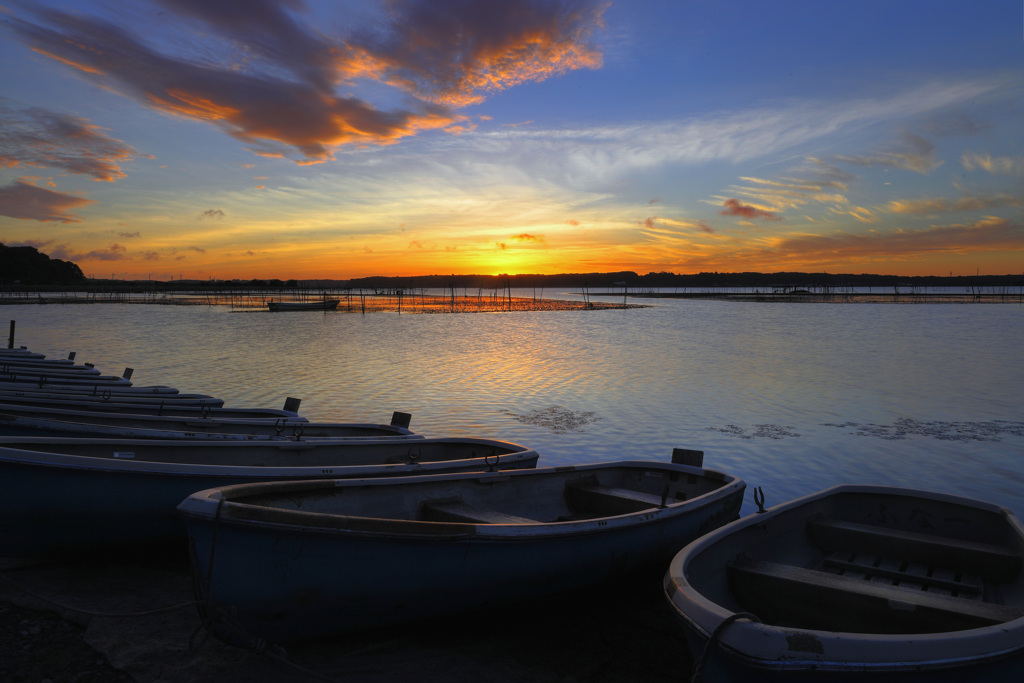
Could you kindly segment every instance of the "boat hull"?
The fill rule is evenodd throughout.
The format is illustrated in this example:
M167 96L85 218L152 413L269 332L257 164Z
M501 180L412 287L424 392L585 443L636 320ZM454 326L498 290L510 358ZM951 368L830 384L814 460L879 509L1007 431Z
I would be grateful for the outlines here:
M416 488L434 486L441 497L466 493L446 486L460 483L498 495L501 488L529 482L519 500L536 496L552 481L588 476L602 468L619 467L652 472L652 476L715 477L718 485L682 504L617 515L549 523L485 523L405 521L374 518L373 510L360 519L322 521L272 514L241 519L228 503L219 512L211 491L196 494L179 507L188 527L197 595L205 620L220 638L240 645L254 639L273 641L303 640L502 605L592 586L666 560L679 546L737 516L745 487L739 479L697 468L656 463L619 463L491 474L449 475L387 482L386 490L396 499L414 500ZM384 487L384 482L323 482L312 495L351 497L358 488ZM229 620L218 620L225 613L233 615Z
M1024 528L1010 512L998 506L942 494L885 487L840 486L743 518L689 544L672 559L664 583L667 600L681 621L701 675L708 681L987 681L1020 680L1024 675L1024 590L1019 573L1024 550Z
M0 404L0 436L47 436L158 439L261 439L382 438L423 438L406 428L391 424L290 422L282 418L275 422L254 420L226 420L210 418L193 418L46 408Z
M32 556L103 547L184 539L185 531L175 507L190 494L205 488L245 482L288 481L344 477L408 476L417 474L535 467L537 452L508 442L479 439L411 439L287 441L196 441L45 438L0 438L0 556Z

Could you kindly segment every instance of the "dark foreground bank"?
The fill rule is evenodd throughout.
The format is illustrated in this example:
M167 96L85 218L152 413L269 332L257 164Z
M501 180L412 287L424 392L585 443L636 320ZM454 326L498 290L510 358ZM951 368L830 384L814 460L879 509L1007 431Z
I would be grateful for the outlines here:
M496 610L358 634L334 640L291 645L258 653L230 647L206 635L191 601L191 577L180 554L148 553L112 558L85 558L4 570L0 590L0 680L94 683L99 681L184 682L339 680L351 683L408 680L451 683L488 681L523 682L567 682L686 681L692 664L680 626L663 601L658 570L647 572L615 586Z

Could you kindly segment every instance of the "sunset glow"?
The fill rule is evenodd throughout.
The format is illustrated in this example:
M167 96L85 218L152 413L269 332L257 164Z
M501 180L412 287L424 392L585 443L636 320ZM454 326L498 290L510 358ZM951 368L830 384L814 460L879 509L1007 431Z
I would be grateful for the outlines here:
M219 278L343 279L372 275L609 272L795 271L916 275L1024 273L1024 155L1020 110L1024 88L1020 3L991 3L982 11L967 2L794 2L779 6L749 0L709 3L537 0L490 4L466 0L376 2L177 0L45 0L0 6L0 84L0 243L33 246L54 257L73 260L91 277L136 279Z

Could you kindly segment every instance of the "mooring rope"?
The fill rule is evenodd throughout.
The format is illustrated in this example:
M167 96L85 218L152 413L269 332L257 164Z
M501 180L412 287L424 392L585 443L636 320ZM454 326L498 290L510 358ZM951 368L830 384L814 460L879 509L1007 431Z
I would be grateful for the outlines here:
M718 625L710 635L700 655L695 662L691 683L699 683L703 680L702 675L703 668L712 649L716 644L722 632L729 626L740 619L746 619L756 623L760 623L759 619L756 615L746 612L740 612L732 614L720 623Z

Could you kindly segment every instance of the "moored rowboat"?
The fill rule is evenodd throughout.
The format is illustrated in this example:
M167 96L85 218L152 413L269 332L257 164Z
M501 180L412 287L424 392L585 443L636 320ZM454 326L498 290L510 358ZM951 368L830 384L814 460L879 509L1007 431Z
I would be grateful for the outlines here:
M313 638L515 602L594 585L649 564L664 562L683 544L737 516L745 487L738 477L675 463L620 462L520 471L390 479L251 484L217 488L193 494L178 507L188 528L197 598L207 626L228 642L283 641Z
M350 477L396 476L444 472L535 467L537 452L508 442L472 438L420 439L265 441L194 441L28 437L0 439L0 556L22 556L93 547L184 538L184 528L174 509L189 494L204 488L244 482Z
M49 387L41 388L28 386L24 388L10 389L0 389L0 402L33 401L44 403L69 401L98 403L121 402L146 403L156 404L163 403L168 404L172 403L183 405L190 403L199 405L222 406L224 401L209 395L194 393L153 394L149 393L127 393L112 391L97 390L73 391L53 389Z
M40 409L19 410L17 415L0 404L0 436L43 436L151 439L229 439L242 440L265 439L288 439L423 438L407 429L395 425L360 423L331 423L248 421L226 421L138 415L113 415L83 411L49 411L49 416L44 416ZM59 419L51 413L63 413Z
M93 411L107 413L127 413L161 415L175 415L192 418L231 419L258 419L275 421L284 418L291 422L304 422L309 421L291 410L264 408L224 408L222 399L208 397L184 398L179 396L133 397L115 397L105 400L101 397L84 397L80 396L66 397L55 395L45 397L0 393L0 401L7 404Z
M162 385L134 386L128 381L103 381L95 382L85 378L78 380L56 379L52 382L43 378L29 378L20 376L12 379L5 379L0 376L0 391L40 390L53 393L71 393L91 395L174 395L179 393L177 388Z
M674 557L664 580L669 603L682 620L701 675L708 681L868 680L873 681L999 681L1024 680L1024 528L1012 512L995 505L954 496L908 489L843 485L749 516L691 543Z
M119 436L127 438L195 438L207 434L216 434L220 438L233 435L244 437L327 438L377 437L405 437L416 436L407 428L410 415L399 412L394 413L391 424L335 423L309 422L307 418L275 415L273 420L215 417L146 414L117 411L63 409L54 407L0 403L0 436L83 436L87 435L113 437L115 432L95 430L91 427L129 430Z

